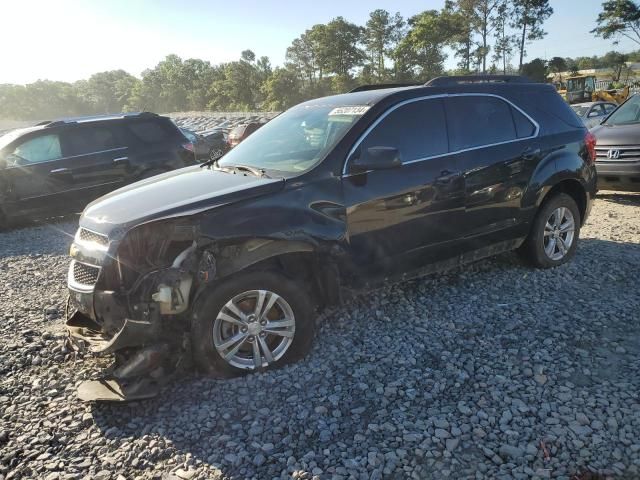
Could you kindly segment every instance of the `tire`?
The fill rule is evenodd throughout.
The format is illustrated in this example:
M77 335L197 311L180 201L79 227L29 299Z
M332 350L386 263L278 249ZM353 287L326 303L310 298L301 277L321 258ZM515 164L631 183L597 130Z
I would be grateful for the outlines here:
M524 243L519 250L520 255L533 266L539 268L552 268L563 264L571 260L575 254L580 233L581 217L575 200L567 194L558 193L544 201L535 218L528 236Z
M250 372L280 367L303 357L310 349L314 334L314 307L310 295L300 282L295 282L281 274L269 271L254 271L235 275L212 287L194 309L191 327L192 352L195 364L202 372L210 375L228 377ZM262 319L255 308L259 303L260 291L264 293ZM238 308L245 316L244 320L228 306ZM270 321L273 326L269 331L262 331L268 328ZM259 361L255 349L257 345L259 352ZM266 310L271 300L273 306ZM280 322L277 327L271 322ZM280 334L268 333L277 330Z

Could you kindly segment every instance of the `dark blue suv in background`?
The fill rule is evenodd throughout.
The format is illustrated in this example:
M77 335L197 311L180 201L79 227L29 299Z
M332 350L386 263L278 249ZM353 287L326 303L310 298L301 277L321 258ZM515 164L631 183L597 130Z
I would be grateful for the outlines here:
M82 211L89 202L128 183L195 163L193 146L169 119L152 113L145 112L110 116L88 117L42 122L35 126L14 130L0 137L0 227L21 220L61 215Z

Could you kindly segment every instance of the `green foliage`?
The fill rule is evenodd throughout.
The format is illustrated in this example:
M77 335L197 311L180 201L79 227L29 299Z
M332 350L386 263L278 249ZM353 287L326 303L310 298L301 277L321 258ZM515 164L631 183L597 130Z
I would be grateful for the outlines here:
M532 80L538 82L546 82L547 70L547 66L545 61L541 59L537 58L528 63L524 63L521 68L522 74L526 76Z
M542 39L546 34L542 27L543 22L553 13L553 9L549 4L549 0L512 0L511 14L512 20L511 26L519 31L518 50L519 48L519 70L522 71L524 57L526 53L526 43L532 41Z
M21 120L42 120L65 116L132 111L149 111L164 112L207 109L224 111L251 110L283 110L304 100L347 91L358 85L373 83L424 81L443 74L447 48L451 48L459 61L457 75L488 71L492 73L512 71L510 63L515 43L512 24L528 43L543 36L542 23L552 13L547 0L444 0L443 8L424 11L405 21L400 14L378 9L371 12L364 26L354 24L342 17L336 17L326 24L316 24L294 39L286 52L285 64L274 69L269 59L249 49L242 51L239 60L217 65L198 59L183 59L172 53L137 78L122 70L96 73L86 80L70 83L43 80L27 85L0 85L0 116ZM520 50L521 58L525 55L522 43Z
M378 9L370 13L370 17L366 24L364 31L363 40L366 49L367 59L368 63L363 70L363 76L367 77L367 82L378 81L384 81L390 78L390 73L385 66L385 60L393 55L393 51L396 47L403 36L405 23L401 15L397 13L393 16L388 12L382 9Z
M640 8L633 0L608 0L603 3L603 10L599 15L596 21L598 26L590 32L605 39L613 38L617 43L621 37L625 37L640 45Z

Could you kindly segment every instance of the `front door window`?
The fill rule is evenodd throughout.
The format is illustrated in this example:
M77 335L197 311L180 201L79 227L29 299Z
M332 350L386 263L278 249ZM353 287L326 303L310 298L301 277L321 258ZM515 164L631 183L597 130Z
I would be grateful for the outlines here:
M60 159L62 154L58 135L50 134L52 135L45 135L33 138L24 142L19 145L9 154L8 159L10 163L21 165L40 163Z

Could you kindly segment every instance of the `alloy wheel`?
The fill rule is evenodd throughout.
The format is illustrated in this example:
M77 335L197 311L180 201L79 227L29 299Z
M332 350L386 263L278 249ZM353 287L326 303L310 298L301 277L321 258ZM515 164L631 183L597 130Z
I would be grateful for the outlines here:
M253 370L265 367L279 360L286 352L292 343L295 332L295 319L292 308L284 298L271 291L265 290L252 290L238 294L228 301L220 310L214 322L213 331L213 337L214 345L219 355L228 363L234 367L249 370Z
M575 220L571 210L565 207L559 207L553 211L545 223L543 241L545 254L552 260L558 261L565 257L573 244L575 231Z

